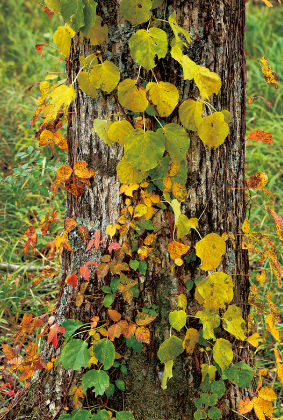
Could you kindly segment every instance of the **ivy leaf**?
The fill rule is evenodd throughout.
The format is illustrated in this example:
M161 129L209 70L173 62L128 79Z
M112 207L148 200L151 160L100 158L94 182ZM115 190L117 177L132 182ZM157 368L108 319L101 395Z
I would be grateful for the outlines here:
M195 296L199 303L204 305L207 310L217 310L221 308L225 307L225 304L230 303L233 297L233 282L230 276L222 272L216 272L208 276L198 284L196 291L197 291L196 296ZM198 299L200 295L201 299Z
M171 50L171 54L174 59L179 62L183 68L184 77L185 81L186 79L190 80L194 78L195 74L199 71L200 67L199 65L198 65L187 56L185 55L183 56L181 48L177 46L173 46Z
M199 89L201 97L207 98L208 100L213 93L218 94L220 90L221 86L221 81L219 77L216 73L210 71L208 68L204 67L200 67L198 71L194 76L194 80Z
M140 183L147 177L148 173L135 168L126 158L125 156L124 156L117 166L117 174L119 179L121 183L127 184Z
M93 25L88 33L85 33L86 38L90 39L89 40L90 45L100 45L107 39L108 35L108 25L105 24L104 23L102 27L102 19L100 16L96 16L96 20L94 25Z
M201 270L208 271L213 270L219 266L221 262L222 257L226 252L226 244L223 238L215 233L210 233L201 240L196 244L196 254L202 261L200 268Z
M180 331L185 325L186 324L187 316L184 310L179 310L181 311L176 310L174 311L169 313L169 319L170 325L178 331Z
M173 111L177 105L179 100L179 93L177 88L173 84L166 82L158 82L160 83L149 82L146 87L146 91L149 92L149 99L157 108L158 112L161 117L169 116Z
M118 89L118 99L122 106L130 110L135 113L138 112L144 112L146 109L149 103L146 97L146 91L137 84L136 80L126 79L120 83L119 82Z
M223 112L214 112L213 114L203 118L201 123L198 128L198 134L200 138L204 144L211 148L213 147L216 148L220 146L224 142L226 138L229 133L229 125L225 122Z
M124 144L127 137L134 129L132 125L126 120L121 120L123 121L117 121L112 124L108 130L107 134L109 138L112 142L115 142L120 144Z
M75 331L83 325L80 320L68 319L62 323L62 327L66 328L65 329L65 331L63 335L66 338L70 337Z
M121 379L117 379L115 382L116 387L120 390L123 391L125 391L126 387L125 389L125 382Z
M92 69L90 73L89 78L95 87L95 88L100 89L107 92L107 93L111 93L115 88L120 80L120 73L118 67L113 63L107 60L106 60L101 64L95 65Z
M238 307L235 305L230 305L227 310L223 316L223 328L238 339L241 340L245 340L246 338L244 331L245 327L245 322L243 318L242 317L242 310Z
M262 189L266 185L268 181L268 177L265 173L261 172L256 172L258 173L255 173L250 177L246 180L247 187L251 189Z
M190 140L184 128L177 124L173 123L170 123L165 125L163 129L158 129L157 132L161 135L163 134L165 141L165 147L173 161L177 163L182 161L186 155L190 144Z
M250 400L249 398L244 396L242 400L239 403L238 410L239 414L245 414L249 412L253 409L253 404Z
M60 13L60 0L45 0L45 3L48 8L55 13Z
M83 0L84 6L83 12L84 14L84 26L80 28L83 33L88 33L96 22L96 14L97 2L96 2L92 0Z
M73 339L66 344L63 349L61 354L60 359L65 369L70 369L77 370L83 367L87 367L90 360L90 355L87 349L87 343L82 340L78 339Z
M53 108L47 116L48 119L55 119L60 108L64 105L64 109L67 110L68 107L72 101L76 96L76 92L71 85L67 86L63 84L57 87L52 91L51 91L49 95L51 98L50 105L53 105Z
M96 358L104 365L104 369L107 370L113 365L115 358L115 348L113 344L110 340L107 339L103 339L93 346L93 352Z
M177 24L176 17L176 12L169 16L169 24L173 32L177 43L179 44L183 44L185 46L189 46L187 45L191 43L191 36L188 31L187 31L183 28ZM180 33L183 34L183 35L187 41L187 43L183 42L179 35Z
M161 362L164 363L168 362L169 360L173 360L177 357L184 351L183 346L182 340L175 336L171 336L171 337L165 340L160 346L157 355Z
M203 337L206 339L211 339L216 340L216 338L214 334L214 329L218 327L220 324L220 317L216 312L208 310L203 310L205 311L199 311L196 313L196 317L200 319L203 325Z
M203 102L199 101L195 101L192 99L188 99L182 103L179 108L179 114L180 120L183 126L189 130L193 131L197 131L198 128L202 120L202 119L201 115L203 106Z
M105 410L98 410L96 414L94 414L91 418L91 420L110 420L110 418L111 418L109 413L104 409Z
M223 418L222 417L221 412L218 407L213 407L209 409L207 414L208 414L209 419L211 419L215 420Z
M138 25L149 20L151 16L151 10L150 12L152 5L151 0L123 0L120 4L120 12L125 18L131 22L136 25Z
M95 99L97 95L97 91L94 84L91 81L89 77L89 73L87 72L80 72L77 77L77 81L81 90L87 95L91 97L93 99Z
M222 370L223 373L224 369L232 363L233 357L232 344L227 340L220 338L218 339L217 339L215 344L213 348L213 356L215 361L219 366Z
M195 345L198 343L200 335L198 331L197 330L193 328L188 328L190 329L187 329L185 338L183 342L183 348L187 350L185 351L190 354L192 354L194 350Z
M94 119L93 124L93 128L94 132L96 132L100 139L104 141L106 144L110 146L111 145L111 141L108 137L107 132L113 123L114 122L110 121L99 119Z
M67 58L68 58L70 54L71 44L71 38L73 37L70 32L67 28L63 26L59 26L57 30L55 32L53 36L53 40L55 44L56 43L59 50L61 54Z
M105 390L109 387L110 383L108 373L103 370L98 370L92 369L85 374L82 379L82 386L84 390L88 389L89 388L94 387L95 396L102 395L104 394Z
M142 171L146 171L154 168L162 157L165 150L164 138L160 133L149 130L145 132L140 128L132 131L127 138L124 146L125 154L126 159L131 162L133 166Z
M226 390L226 389L225 385L223 381L214 381L211 386L211 391L220 399L224 394Z
M249 387L250 384L254 376L254 370L244 362L242 361L229 368L228 374L228 378L231 382L235 384L237 383L239 387L245 387L243 388Z
M198 228L198 220L197 218L193 218L189 219L188 218L187 216L182 214L179 218L176 224L177 230L177 237L178 239L182 238L188 234L190 232L191 228Z
M127 411L120 411L122 412L117 412L116 416L116 420L135 420L133 414L131 412Z
M75 31L76 32L85 25L84 13L83 10L85 6L83 1L81 0L61 0L60 3L60 11L65 21L70 23L71 26Z
M156 66L154 59L157 54L159 59L165 57L167 52L167 37L166 32L160 29L154 27L147 30L141 29L131 36L129 40L129 45L132 58L141 66L142 66L148 71Z
M75 410L71 413L73 414L72 420L91 420L92 418L90 411L86 410Z
M172 360L170 360L165 363L165 366L162 378L161 386L163 390L167 389L167 381L171 379L173 376L172 370L174 361Z

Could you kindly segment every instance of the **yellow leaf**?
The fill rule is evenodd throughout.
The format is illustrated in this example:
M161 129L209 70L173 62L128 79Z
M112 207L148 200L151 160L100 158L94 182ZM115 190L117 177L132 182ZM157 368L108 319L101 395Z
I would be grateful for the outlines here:
M101 64L95 65L92 69L89 75L90 82L92 82L96 89L100 89L107 92L107 93L111 93L116 87L120 80L120 73L118 67L113 63L107 60Z
M240 340L244 340L246 339L244 331L246 329L245 325L246 325L244 320L242 317L242 310L238 307L235 305L230 305L227 310L223 316L223 328L238 339Z
M195 345L198 343L199 339L199 333L196 329L192 328L188 328L190 329L187 329L185 338L183 342L183 348L187 350L185 351L190 354L192 354L194 350Z
M186 310L187 304L187 298L184 294L180 294L178 297L178 301L177 305L184 310Z
M261 189L267 184L268 180L268 179L267 175L261 172L260 172L253 174L251 177L246 180L247 187L251 189Z
M121 227L119 226L121 225L115 224L112 226L110 223L106 228L105 233L108 233L109 234L111 238L115 235L117 228Z
M226 138L229 133L229 125L225 122L224 115L220 112L214 112L213 114L203 118L202 119L201 123L198 128L198 134L200 138L204 144L211 148L216 148L220 146L224 142Z
M276 341L280 341L280 338L279 333L275 325L274 324L274 318L272 314L268 314L265 320L266 329L271 332Z
M204 301L204 307L208 310L217 310L221 308L225 307L225 304L230 303L233 298L233 282L230 276L222 272L216 272L208 276L198 284L197 289L196 289Z
M89 33L84 35L86 35L87 39L88 37L90 41L90 45L99 45L101 44L107 39L108 35L108 28L107 24L104 23L102 27L102 19L100 16L96 16L95 24L92 27Z
M178 266L182 266L184 262L181 258L176 258L174 261L174 263Z
M144 243L147 247L148 246L151 245L154 239L154 235L155 237L154 233L153 233L149 235L145 238Z
M200 268L205 271L213 270L219 266L221 262L222 257L226 252L226 244L224 240L220 236L215 233L210 233L201 240L196 244L196 254L202 261Z
M201 366L202 378L202 382L208 374L209 378L209 382L214 381L215 381L215 375L217 371L217 369L214 365L202 364Z
M168 22L173 32L175 37L176 45L178 45L182 46L182 44L187 47L191 42L191 36L189 32L187 31L182 27L177 24L176 17L176 11L169 16ZM182 34L182 38L178 35L181 34ZM186 42L183 41L184 37L186 40Z
M53 39L54 43L56 43L59 50L61 54L67 58L68 58L70 54L71 42L71 36L69 31L63 26L59 26L55 33L54 32Z
M249 412L253 409L253 404L250 400L249 398L244 396L242 400L239 403L238 410L239 414L245 414Z
M281 359L279 351L277 349L273 349L275 353L276 359L276 361L277 375L282 385L283 385L283 368L282 359Z
M122 106L134 112L144 112L147 107L149 103L146 97L146 91L139 86L137 84L136 80L126 79L120 83L119 82L118 89L118 99Z
M93 124L93 128L94 132L96 132L100 139L110 146L111 145L111 141L108 137L107 132L109 128L113 123L114 122L100 119L94 119Z
M141 217L147 213L147 206L143 204L138 204L135 208L134 217Z
M186 246L180 242L174 241L173 241L168 244L168 251L170 255L170 257L174 260L179 259L182 255L186 254L190 247Z
M163 193L164 193L170 190L172 186L172 181L170 177L169 176L165 176L163 179Z
M51 112L47 115L46 119L55 119L60 108L64 105L64 109L67 110L68 107L73 100L76 96L76 92L71 85L67 86L63 84L57 87L48 95L52 98L49 104L53 106L53 107Z
M175 60L179 62L179 64L183 67L184 79L188 79L189 80L193 79L195 75L196 75L200 68L200 66L198 65L187 56L182 54L182 49L178 46L173 46L171 50L171 55Z
M107 133L109 138L112 142L115 142L120 144L124 144L127 137L130 132L134 130L133 126L126 120L121 120L123 121L117 121L112 124Z
M216 338L214 334L214 329L218 327L220 324L220 316L214 311L205 309L204 311L199 311L196 313L196 317L199 318L203 325L203 337L206 339L211 339L216 340Z
M200 91L200 95L208 100L213 93L218 94L220 90L221 86L221 81L219 77L216 73L210 71L208 68L204 67L200 67L198 71L194 76L194 80Z
M264 271L260 273L257 273L256 275L256 279L262 284L264 284L266 280L266 272Z
M270 1L266 0L262 0L265 4L267 7L273 7L272 3Z
M188 99L182 103L179 108L179 114L180 120L183 126L192 131L197 131L198 128L202 120L202 119L201 115L203 106L203 102L199 101L195 101L192 99Z
M261 388L258 394L258 397L267 401L273 401L277 399L277 397L274 391L270 388L266 386L262 388Z
M254 397L251 402L253 405L254 410L256 415L258 418L258 420L265 420L265 416L263 410L263 400L260 398Z
M173 182L172 191L173 194L176 198L177 199L182 202L186 202L185 201L187 197L187 190L185 186L185 185L175 182Z
M179 219L178 219L177 223L175 222L177 229L177 238L179 239L185 236L190 232L191 228L198 228L198 220L199 219L195 218L187 219L189 218L185 215L180 215Z
M258 339L260 336L260 334L256 333L253 334L245 340L248 342L253 346L256 347L258 347Z
M262 58L260 61L263 63L264 67L261 67L263 74L265 79L268 84L274 86L277 90L278 86L277 82L279 79L278 75L274 72L272 70L268 65L268 61L267 61L266 57L262 57Z
M170 360L165 363L165 366L162 378L161 386L163 390L167 389L167 381L173 376L172 371L173 363L174 361L172 360Z
M232 344L228 341L222 338L218 339L217 339L215 344L213 348L213 357L215 361L219 365L223 372L227 366L229 366L231 362L232 364L233 357Z
M160 83L149 82L146 87L146 91L149 92L149 99L157 108L158 114L159 112L160 117L166 117L170 115L173 111L177 105L179 100L179 93L177 88L173 84L166 82L158 82Z
M173 208L175 220L175 226L178 222L179 218L181 214L180 206L180 202L178 200L174 199L175 200L172 200L170 204L171 204L172 208Z
M124 194L128 196L133 197L133 191L137 190L139 188L139 184L137 183L131 183L128 185L122 185L120 189L120 194L124 193Z
M90 73L81 71L78 75L77 77L77 81L81 90L87 95L91 97L93 99L95 99L97 95L97 91L94 84L91 81L89 77L89 74Z
M248 234L250 230L250 224L248 219L246 218L242 226L242 231L246 234Z

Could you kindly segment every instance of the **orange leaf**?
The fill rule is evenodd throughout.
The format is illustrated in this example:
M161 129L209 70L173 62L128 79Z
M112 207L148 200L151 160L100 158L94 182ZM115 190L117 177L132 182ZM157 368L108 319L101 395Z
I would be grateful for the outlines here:
M25 233L28 238L28 240L25 245L24 248L24 252L26 253L31 243L34 252L36 248L36 246L38 235L36 234L34 226L31 226L26 229Z
M283 219L279 216L273 211L270 211L270 213L274 220L275 226L275 230L278 237L282 242L283 240Z
M174 196L175 196L177 200L183 202L186 200L187 196L187 191L185 185L175 182L174 181L172 188L172 192Z
M94 239L91 239L88 244L85 252L87 253L92 247L94 243Z
M84 299L84 295L80 292L79 291L76 297L76 306L80 307L82 304Z
M64 227L64 231L65 229L66 233L68 233L76 228L77 224L77 222L72 218L67 218L69 219L65 220Z
M74 288L76 286L77 282L77 276L74 274L70 275L68 275L66 279L66 283L67 283Z
M258 397L267 401L273 401L277 399L277 397L274 391L270 388L266 386L262 388L261 388L258 394Z
M118 311L109 309L108 312L108 314L112 321L113 320L115 322L119 321L121 319L121 315Z
M141 312L143 313L138 313L138 314L135 319L136 324L140 326L144 326L147 325L153 321L156 317L156 316L146 313Z
M239 403L238 410L239 414L244 414L250 412L253 408L253 404L248 397L243 397L243 398Z
M135 334L136 340L140 342L144 342L148 344L150 344L150 332L148 328L141 326L136 329Z
M48 17L50 21L53 15L55 13L49 9L45 4L44 6L44 10L42 11L46 12L46 13Z
M97 230L94 235L95 242L95 246L96 250L98 250L100 241L100 230Z
M86 162L82 161L79 161L74 164L74 173L80 178L90 178L96 175L95 171L91 168L88 168L88 164Z
M108 336L112 342L115 338L119 338L122 332L122 331L121 327L117 324L113 324L113 325L109 327L108 332Z
M35 47L39 54L40 54L40 55L42 59L42 54L43 46L47 44L36 44Z
M96 327L99 320L99 317L97 316L93 316L95 317L91 318L92 323L91 324L91 328L95 328Z
M67 141L66 141L64 136L60 133L59 132L55 132L53 137L53 141L60 149L68 151L68 146Z
M87 227L85 226L80 225L78 228L78 235L80 238L85 244L88 243L89 239L89 231Z
M129 338L133 336L137 327L136 324L132 323L129 324L129 325L126 333L123 332L123 333L125 337L125 338ZM121 320L120 322L122 322Z
M252 139L256 141L261 141L267 143L273 143L274 141L271 135L271 134L268 133L260 130L256 130L252 131L248 134L247 139Z
M173 241L168 244L168 251L170 255L170 257L174 260L178 259L184 254L186 254L190 247L186 246L180 242L174 241Z
M109 253L112 253L113 250L116 250L121 248L118 242L112 242L108 248Z
M121 328L122 334L125 335L127 333L129 326L128 322L126 320L122 320L118 322L118 324Z
M90 271L87 266L82 266L84 267L80 267L80 273L85 280L89 281L89 277Z
M170 190L172 186L172 181L170 177L169 176L165 176L163 179L163 191L164 193Z
M282 360L280 356L279 351L277 349L273 349L275 353L276 359L276 361L277 375L282 385L283 385L283 367Z
M268 179L267 175L261 172L260 172L253 174L251 177L246 180L247 187L253 189L259 189L263 188L266 184L268 180Z
M16 357L16 350L11 347L11 346L4 344L2 344L2 349L5 355L5 356L8 360L13 358Z
M77 197L81 197L84 193L85 192L85 188L84 184L81 183L76 176L73 176L65 182L65 186L67 190L67 191L71 193Z
M55 176L55 180L56 184L60 184L62 182L66 181L71 175L73 171L71 167L68 165L63 165L58 168Z

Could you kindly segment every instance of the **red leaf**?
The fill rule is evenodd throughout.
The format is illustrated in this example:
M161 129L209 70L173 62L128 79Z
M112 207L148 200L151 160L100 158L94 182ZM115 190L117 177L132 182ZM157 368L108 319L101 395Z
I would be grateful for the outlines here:
M85 280L89 281L89 277L90 271L87 266L84 266L80 268L80 273Z
M118 242L112 242L109 247L108 249L109 253L112 253L113 250L116 250L121 248Z
M76 286L77 282L77 276L74 274L70 275L68 275L66 279L66 283L67 283L74 288Z
M65 328L63 327L59 327L58 323L56 323L50 327L50 331L48 335L48 343L52 342L53 345L56 350L57 344L57 334L65 332Z
M45 11L48 17L50 21L53 15L55 13L49 9L45 4L44 7L44 13Z
M85 252L87 253L92 247L94 243L94 239L91 239L88 244Z
M93 261L88 261L87 263L86 261L86 266L91 265L96 265L98 268L99 264L97 262Z
M42 59L42 54L43 46L47 44L36 44L35 47L39 54L40 54L40 55Z
M110 326L108 330L108 336L112 342L115 338L119 338L122 332L122 331L121 327L117 324L113 324L115 325Z
M4 383L6 384L1 385L0 390L1 390L7 387L11 388L11 384L9 383Z
M95 241L95 245L96 251L99 247L100 239L100 230L97 230L94 235Z

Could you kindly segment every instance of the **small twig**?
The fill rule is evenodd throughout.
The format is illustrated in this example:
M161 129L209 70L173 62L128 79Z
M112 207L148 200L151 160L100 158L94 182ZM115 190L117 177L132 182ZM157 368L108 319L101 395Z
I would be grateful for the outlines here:
M30 272L37 272L37 271L41 272L50 267L45 266L33 266L35 265L28 266L24 266L13 264L6 263L2 263L1 265L0 263L0 270L5 271L13 272L18 270L20 271L24 270Z

